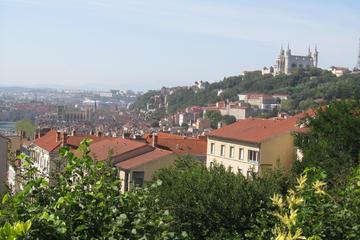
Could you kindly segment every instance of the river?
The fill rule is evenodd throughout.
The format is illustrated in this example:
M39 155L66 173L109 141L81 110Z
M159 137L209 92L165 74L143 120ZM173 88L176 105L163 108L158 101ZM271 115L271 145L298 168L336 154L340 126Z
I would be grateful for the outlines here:
M16 126L15 128L16 123L15 122L1 121L0 122L0 132L1 134L10 135L15 134L16 130Z

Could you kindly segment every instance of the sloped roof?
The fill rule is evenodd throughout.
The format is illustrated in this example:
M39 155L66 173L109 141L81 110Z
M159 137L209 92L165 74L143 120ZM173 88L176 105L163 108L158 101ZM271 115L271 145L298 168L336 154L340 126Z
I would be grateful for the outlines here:
M51 152L57 149L61 145L61 141L56 142L56 137L57 131L55 130L51 130L43 136L34 140L34 144L44 149L49 152Z
M240 120L234 123L213 131L208 134L208 136L216 137L221 138L232 140L243 141L255 143L260 143L268 139L287 132L293 131L297 129L297 122L298 118L294 117L290 117L292 118L282 120L276 119L257 119L255 118Z
M154 150L137 156L124 161L122 161L116 164L116 167L127 170L143 165L150 162L158 160L158 159L166 156L170 156L172 153L171 151L163 150L164 149L155 148Z
M173 134L163 133L161 132L157 134L158 139L157 142L157 146L168 149L175 153L180 155L185 154L197 155L198 156L206 155L207 141L205 137L205 139L191 138L177 135ZM152 143L152 136L150 135L146 137L146 141L150 144Z
M90 135L77 135L73 136L68 136L66 143L74 147L79 147L81 142L82 141L86 138L90 139L92 140L92 144L105 139L110 139L111 137L100 136Z
M112 157L115 157L133 150L148 146L147 144L141 142L120 138L112 138L110 139L105 139L91 144L90 147L91 154L95 159L100 161L105 160L109 157L109 153Z
M208 136L216 137L221 138L232 140L243 141L254 143L260 143L284 133L291 132L305 132L309 130L298 125L300 119L306 116L312 117L316 115L317 110L312 108L306 111L293 116L286 119L267 119L251 118L238 121L234 123L208 133ZM324 106L323 109L327 109Z

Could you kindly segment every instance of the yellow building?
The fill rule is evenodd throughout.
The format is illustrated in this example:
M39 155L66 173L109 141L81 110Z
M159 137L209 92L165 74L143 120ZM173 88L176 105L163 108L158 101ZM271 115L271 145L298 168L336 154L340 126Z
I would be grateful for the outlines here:
M219 129L213 131L208 134L207 157L206 163L207 167L212 167L213 163L221 164L226 168L236 173L241 173L247 177L252 172L259 173L266 168L282 167L286 170L289 170L296 158L296 149L293 142L293 137L292 133L301 129L297 124L299 117L295 116L287 119L245 119Z

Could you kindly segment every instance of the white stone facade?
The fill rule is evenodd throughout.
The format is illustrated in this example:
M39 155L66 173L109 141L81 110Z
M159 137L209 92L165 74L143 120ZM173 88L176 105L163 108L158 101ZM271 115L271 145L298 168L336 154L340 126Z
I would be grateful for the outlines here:
M276 63L274 67L274 75L283 74L289 74L291 73L293 69L300 68L318 67L318 54L317 47L315 47L315 49L313 53L308 48L308 54L305 56L296 55L292 55L291 50L288 45L288 47L286 51L281 47L281 49L276 61Z

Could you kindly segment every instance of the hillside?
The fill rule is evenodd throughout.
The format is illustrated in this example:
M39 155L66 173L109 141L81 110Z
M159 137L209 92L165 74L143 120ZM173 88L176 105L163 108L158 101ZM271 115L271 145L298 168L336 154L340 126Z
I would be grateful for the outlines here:
M328 71L319 69L298 69L290 75L277 75L279 76L266 75L262 76L260 72L248 72L243 75L227 77L221 81L209 84L204 90L198 90L193 87L179 87L172 89L171 94L167 94L168 108L168 113L172 113L189 106L197 105L201 106L221 100L231 100L233 101L238 99L237 94L251 92L271 94L276 93L289 95L289 100L283 102L282 107L283 111L293 112L307 109L329 101L335 99L345 99L360 94L360 74L348 74L340 77L336 77ZM153 104L154 95L159 95L164 99L165 95L158 91L150 91L137 98L133 106L137 109L145 109L147 103ZM219 97L216 93L222 88L223 92Z

